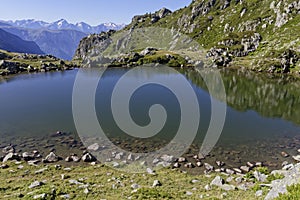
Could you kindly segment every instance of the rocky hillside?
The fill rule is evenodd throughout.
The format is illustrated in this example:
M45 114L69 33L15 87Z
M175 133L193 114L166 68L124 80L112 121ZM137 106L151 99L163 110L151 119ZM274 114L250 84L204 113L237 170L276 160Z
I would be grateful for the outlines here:
M23 40L17 36L0 29L0 49L1 49L13 52L24 53L40 54L44 54L37 44L31 41L27 41Z
M179 30L182 33L187 35L196 41L207 50L207 57L211 57L215 66L224 67L232 66L245 67L258 71L262 71L274 73L289 73L287 72L299 73L300 67L300 42L299 38L300 34L300 0L267 0L263 1L257 0L194 0L190 5L174 12L164 9L152 14L147 14L133 17L132 22L123 30L130 30L147 27L156 27ZM79 47L77 51L76 58L81 58L85 56L78 54L85 43L93 44L93 40L99 36L95 35L84 39Z
M77 67L76 63L65 61L62 60L50 55L42 55L22 53L14 53L5 51L0 49L0 77L3 76L15 74L29 72L27 73L36 72L47 72L54 71L71 70L76 67Z

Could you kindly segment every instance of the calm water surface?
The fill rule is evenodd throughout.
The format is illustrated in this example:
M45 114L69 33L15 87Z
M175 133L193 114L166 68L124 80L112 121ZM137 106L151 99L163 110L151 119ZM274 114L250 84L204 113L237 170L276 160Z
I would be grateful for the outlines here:
M233 165L241 164L247 161L263 161L272 164L279 164L283 159L280 155L280 151L286 151L291 154L296 153L296 149L300 147L300 82L287 80L286 78L272 78L247 72L235 71L223 71L222 75L227 95L227 115L225 125L220 140L211 155L211 159L220 159L231 160ZM77 132L73 121L72 110L72 92L77 70L72 71L21 75L0 81L0 137L0 148L10 143L20 149L25 148L38 148L42 146L47 150L47 145L51 140L49 135L59 130L71 133L76 136ZM171 139L178 128L178 124L180 120L180 111L178 102L172 92L161 86L152 84L144 86L136 91L130 103L130 108L133 120L140 125L145 125L149 123L148 112L150 106L154 104L160 104L164 106L168 114L167 124L157 137L167 141ZM119 137L124 134L115 123L110 108L110 100L112 91L119 78L129 69L110 69L105 72L103 79L99 82L102 87L98 87L95 100L98 119L104 130L109 133L111 137ZM201 144L209 123L211 102L205 84L197 72L191 70L181 71L191 84L198 98L201 114L200 128L194 142L196 146ZM177 80L178 75L174 74L156 73L157 78ZM138 74L132 77L131 81L150 78L145 74ZM93 69L87 69L85 74L87 79L94 77ZM30 145L24 141L32 141Z

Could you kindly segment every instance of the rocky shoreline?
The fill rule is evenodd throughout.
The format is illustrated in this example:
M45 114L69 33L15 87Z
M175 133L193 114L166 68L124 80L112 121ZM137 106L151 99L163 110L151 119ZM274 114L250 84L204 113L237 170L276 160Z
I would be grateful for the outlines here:
M41 55L29 54L13 53L0 50L0 76L5 76L23 73L48 72L54 71L58 71L71 70L79 67L79 65L73 62L66 61L62 60L50 55Z
M286 186L293 184L299 183L300 177L300 164L293 164L292 162L284 161L281 167L270 172L270 169L265 166L264 162L248 162L238 167L230 167L224 162L216 159L215 163L210 163L206 161L204 156L200 154L186 154L182 157L176 158L170 155L163 155L153 160L154 168L145 168L145 172L149 174L155 174L156 167L164 167L171 171L175 170L181 173L189 173L189 169L194 169L203 170L202 176L214 177L210 184L204 186L205 191L211 191L214 186L226 192L231 191L247 191L259 187L255 195L260 198L266 195L265 199L272 199L278 196L278 194L287 192ZM91 165L94 166L102 165L105 163L100 163L93 154L97 155L97 151L100 151L105 148L102 144L96 143L92 144L86 148L80 143L68 136L69 140L68 145L78 148L80 153L63 156L59 156L60 152L56 152L54 148L51 152L51 143L49 153L43 155L38 150L26 151L17 150L14 145L10 145L3 147L2 152L3 155L0 159L1 163L0 170L7 170L11 169L11 163L17 163L18 169L23 169L25 165L38 167L43 166L65 166L65 169L78 168ZM134 163L143 166L143 162L136 157L120 152L110 152L110 158L105 165L122 171L123 165ZM294 162L300 162L300 148L297 155L292 156L282 150L281 157L292 157ZM67 134L59 131L51 136L57 138L67 136ZM35 171L38 173L44 173L47 167ZM190 175L193 177L198 175ZM61 141L65 141L63 138Z

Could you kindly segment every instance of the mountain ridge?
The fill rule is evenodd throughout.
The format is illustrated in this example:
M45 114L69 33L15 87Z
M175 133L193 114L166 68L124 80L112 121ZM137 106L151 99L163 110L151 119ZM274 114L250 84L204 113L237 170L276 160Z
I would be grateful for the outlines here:
M41 54L45 54L44 53L35 42L22 40L21 38L2 29L0 29L0 49L1 49L12 52L21 53Z
M132 22L121 31L130 31L138 28L155 27L176 30L196 41L207 51L207 57L212 59L215 67L244 67L248 69L261 72L276 73L300 73L300 1L292 0L267 0L263 1L255 0L193 0L190 5L168 14L162 17L158 17L161 10L157 12L133 17ZM79 48L84 47L84 43L92 43L95 36L83 39ZM74 58L80 58L85 56L77 54ZM77 52L85 52L78 50L77 48Z
M29 19L26 19L22 20L17 20L13 21L11 20L7 21L3 20L0 20L0 22L11 25L12 26L21 28L34 29L39 29L60 30L69 30L67 29L80 31L86 33L86 34L99 33L103 31L114 30L118 30L124 27L126 25L124 24L118 24L111 22L102 23L98 25L94 26L87 24L89 23L82 22L78 22L74 24L73 23L69 23L68 21L64 19L60 19L56 21L52 22L46 22L41 20Z

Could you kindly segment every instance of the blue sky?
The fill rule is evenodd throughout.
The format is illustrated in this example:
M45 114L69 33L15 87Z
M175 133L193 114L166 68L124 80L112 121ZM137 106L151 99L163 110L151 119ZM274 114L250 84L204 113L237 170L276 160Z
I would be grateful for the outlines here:
M163 7L166 7L172 10L176 10L189 4L193 0L1 0L1 5L0 20L32 19L43 20L48 22L52 22L62 18L74 23L83 21L95 25L104 22L129 23L131 19L134 15L141 14L148 12L153 12Z

